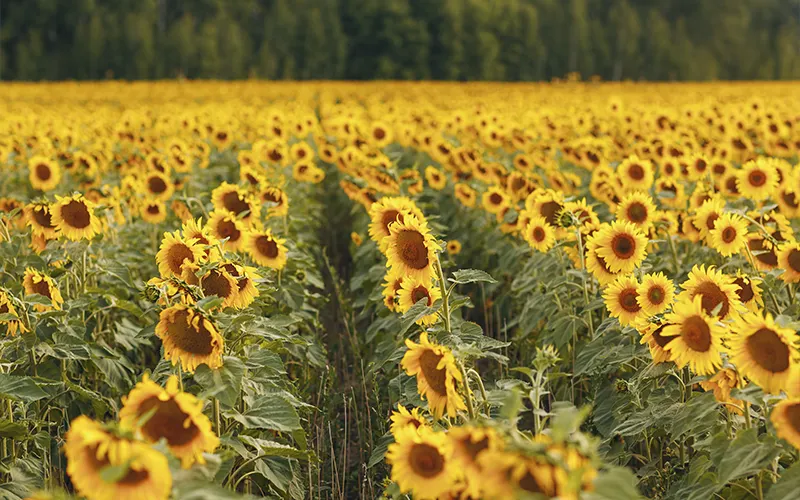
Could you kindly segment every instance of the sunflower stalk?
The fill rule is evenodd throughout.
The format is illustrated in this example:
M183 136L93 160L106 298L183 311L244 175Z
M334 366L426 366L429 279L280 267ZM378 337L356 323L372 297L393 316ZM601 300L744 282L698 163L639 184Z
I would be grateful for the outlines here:
M466 403L470 421L475 420L475 413L474 406L470 389L469 384L469 380L463 362L458 361L458 366L462 377L466 395Z
M222 432L221 426L221 422L220 405L219 401L215 396L212 399L213 412L214 422L214 429L217 435L217 436L221 436Z
M445 330L448 334L452 333L450 320L449 297L449 292L446 285L440 259L437 254L437 259L435 263L435 267L442 297L442 308Z

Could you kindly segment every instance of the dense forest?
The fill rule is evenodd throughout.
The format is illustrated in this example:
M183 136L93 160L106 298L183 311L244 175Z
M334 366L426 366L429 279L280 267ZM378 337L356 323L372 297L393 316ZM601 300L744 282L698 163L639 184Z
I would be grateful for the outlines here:
M545 80L576 72L584 78L596 75L606 80L800 79L800 0L1 0L0 5L0 80L193 78L346 79Z

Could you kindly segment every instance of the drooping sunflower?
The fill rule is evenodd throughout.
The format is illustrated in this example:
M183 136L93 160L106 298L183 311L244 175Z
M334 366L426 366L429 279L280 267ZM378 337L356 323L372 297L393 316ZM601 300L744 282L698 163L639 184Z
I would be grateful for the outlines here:
M735 214L725 213L713 222L714 227L709 233L708 237L709 245L723 256L728 257L732 255L737 254L743 250L747 241L747 229L748 225L745 219Z
M224 244L227 249L233 251L237 251L242 248L246 240L246 230L245 225L230 212L224 210L222 211L216 211L212 212L206 226L212 236L218 240L227 240Z
M444 433L434 431L427 427L413 428L413 426L407 426L398 430L395 436L395 442L389 445L386 459L391 468L391 477L403 493L411 493L414 498L433 500L443 498L454 489L462 474L453 460L453 449L452 444Z
M783 281L787 283L796 283L800 282L800 243L791 242L780 246L777 255L779 267L784 270L778 277Z
M567 475L565 470L547 463L544 459L501 450L490 450L480 454L478 461L482 468L482 474L483 498L491 500L501 500L511 498L517 498L521 495L540 495L546 498L571 498L570 496L562 497L569 492L565 491Z
M615 281L605 288L603 295L606 306L611 316L618 319L619 323L623 326L627 326L633 324L642 313L642 309L638 301L638 291L639 284L634 276L630 275L618 276Z
M416 279L423 282L432 280L434 273L434 264L437 258L436 254L441 248L430 233L427 223L410 214L405 216L403 221L398 220L389 226L390 234L387 238L388 242L386 253L388 267L410 279Z
M201 364L206 364L212 369L222 367L222 359L224 340L212 322L202 314L185 305L177 304L161 311L158 323L154 332L163 342L166 360L171 361L173 365L179 362L185 371L192 372Z
M60 165L56 162L42 156L34 156L28 161L29 171L29 180L33 188L42 191L52 191L59 185L62 176Z
M57 286L52 278L32 268L26 268L23 278L23 287L26 295L34 294L38 294L50 299L52 305L35 304L34 308L38 311L46 311L52 308L59 310L63 303L63 299Z
M164 388L154 382L145 374L141 382L137 383L127 396L122 399L123 406L119 413L120 423L128 428L137 429L145 440L151 443L155 443L164 438L168 447L173 455L180 459L183 468L188 468L195 463L204 464L203 452L212 453L219 446L220 440L213 431L210 420L203 412L203 402L193 395L180 390L177 376L171 375Z
M424 281L420 281L413 278L407 278L402 281L400 290L397 293L397 311L403 314L419 301L424 300L427 307L432 306L436 301L441 299L441 293L438 286L434 286L430 280ZM434 324L438 318L437 313L432 313L417 320L417 324L424 326L428 326Z
M600 230L594 239L597 245L597 255L603 258L610 272L630 274L643 262L646 256L647 237L631 223L624 221L615 221Z
M709 379L705 381L700 381L700 386L706 391L713 391L715 398L719 403L723 404L728 411L738 414L743 414L741 409L744 405L743 401L735 398L731 398L731 390L735 388L740 388L744 385L741 378L736 371L730 368L723 368Z
M479 457L485 452L499 450L503 447L502 440L498 433L491 427L480 427L468 425L466 426L453 427L447 432L447 436L452 444L453 450L453 460L456 465L463 473L463 481L465 485L462 491L462 497L475 498L481 498L483 488L482 473L483 468L480 464Z
M556 241L555 229L542 217L538 216L533 216L528 222L523 231L522 236L532 249L542 252L547 252L555 245Z
M173 276L178 277L182 276L184 269L184 263L196 264L204 260L205 254L203 247L199 244L196 238L187 238L183 236L177 231L170 233L165 233L161 243L160 248L156 255L156 260L161 277L167 278Z
M776 429L777 435L788 442L797 449L800 449L800 397L792 397L784 400L778 403L774 408L771 414L770 418Z
M690 272L686 281L680 285L683 290L678 296L678 300L691 301L698 296L702 299L701 303L706 314L715 316L722 320L737 316L738 298L736 294L737 289L733 278L717 270L713 266L695 265Z
M637 289L637 301L644 313L651 316L663 313L671 306L674 299L675 290L673 282L662 273L661 272L643 275L641 283Z
M388 245L387 237L390 235L389 227L391 223L398 221L403 222L405 214L411 214L421 221L425 220L423 213L411 199L406 197L384 197L371 205L369 212L371 221L369 227L369 236L378 244L381 251L385 253Z
M746 162L738 172L737 179L737 190L742 196L755 201L762 201L776 194L776 190L778 183L778 174L774 166L763 158Z
M90 240L103 229L100 220L94 213L95 204L79 194L66 197L56 196L56 202L51 205L50 209L52 221L60 234L73 241L84 239Z
M767 393L777 394L786 389L792 372L800 366L795 360L800 353L794 344L796 335L793 329L778 327L769 313L750 313L737 319L733 326L733 334L728 341L731 360L742 375L756 383Z
M70 428L65 437L64 453L67 459L67 472L78 493L90 500L139 500L144 498L156 500L165 500L171 495L172 479L166 457L147 444L118 437L100 423L92 420L85 416L80 416L71 422ZM109 467L123 467L121 477L109 479L106 473Z
M56 227L53 223L49 205L46 203L30 203L23 208L27 223L33 234L40 235L47 239L55 239L57 236Z
M9 314L17 318L19 318L17 311L13 304L9 295L4 291L0 291L0 314ZM11 336L16 336L17 332L24 333L28 331L23 322L19 319L11 319L7 320L0 320L0 324L5 324L7 334Z
M268 228L263 231L252 231L248 232L245 238L244 248L255 262L261 266L268 267L273 269L280 270L284 268L288 259L288 251L285 245L286 240L273 235L271 230Z
M641 344L647 344L654 364L664 363L670 361L672 357L670 353L664 348L677 337L671 336L666 336L662 335L665 327L670 325L661 319L657 319L652 322L642 317L635 325L635 327L642 337L640 341Z
M456 416L458 410L466 409L465 403L456 388L456 382L462 382L461 374L456 365L454 357L449 348L429 342L427 332L422 332L419 345L406 338L406 345L408 349L401 362L401 366L408 375L416 376L418 391L422 398L427 400L430 409L435 418L439 419L445 412L451 417Z
M721 365L722 338L724 330L714 318L705 311L700 295L693 298L679 299L674 306L673 311L664 318L668 324L662 331L662 336L675 338L663 348L670 353L673 361L681 368L688 364L692 372L699 375L712 375Z
M408 427L413 427L415 430L421 427L426 427L429 425L427 420L421 413L419 408L415 407L409 412L405 406L398 404L398 410L393 412L390 418L391 422L390 426L390 430L393 435L397 433L401 429Z
M629 193L621 200L616 209L616 219L629 222L644 232L647 232L652 224L655 217L656 209L651 197L645 193L636 191Z

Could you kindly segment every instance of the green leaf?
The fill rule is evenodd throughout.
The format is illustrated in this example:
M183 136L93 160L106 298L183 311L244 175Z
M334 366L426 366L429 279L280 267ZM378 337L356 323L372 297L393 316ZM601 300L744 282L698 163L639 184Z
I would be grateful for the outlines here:
M212 296L205 297L197 302L196 306L204 311L208 311L216 308L220 306L224 301L224 299L214 295Z
M294 447L288 445L265 439L261 439L246 435L240 435L238 440L256 449L258 455L306 459L308 456L308 452L302 451Z
M464 284L478 282L497 283L497 281L484 271L473 269L457 270L453 273L453 277L448 280L453 283L460 284Z
M17 321L21 318L15 314L9 313L3 313L1 314L0 315L0 322Z
M240 500L254 498L253 496L239 494L217 484L200 480L191 480L189 481L181 481L174 485L173 491L174 493L173 498L184 500Z
M6 419L2 419L4 420L0 420L0 438L13 438L11 439L19 438L25 436L28 432L27 426L16 422L12 422Z
M438 301L432 306L428 308L426 299L422 299L416 303L402 316L400 329L397 335L404 335L407 330L420 319L430 314L437 312L441 306L441 301Z
M46 296L34 293L36 294L25 295L24 301L29 304L52 306L52 300Z
M302 428L298 414L294 407L285 399L279 396L269 394L258 397L256 405L250 408L243 414L235 410L225 412L225 416L233 419L241 424L246 429L264 429L275 430L283 432L291 432Z
M792 467L783 471L780 475L780 479L768 489L765 500L796 500L800 491L800 462L796 462Z
M773 436L765 435L760 442L759 437L755 428L738 431L735 440L729 440L724 432L715 436L712 443L711 454L711 459L716 466L720 484L727 484L737 479L753 475L757 473L769 465L773 458L781 452Z
M594 481L594 490L584 496L588 500L637 500L645 498L639 492L637 486L638 481L636 477L630 470L620 467L614 467L607 471L601 472Z
M109 483L115 483L125 477L129 470L129 463L128 462L118 465L109 465L105 467L100 470L100 476L104 482Z
M384 457L388 450L388 446L394 442L394 438L391 433L387 433L380 438L373 449L367 464L367 468L371 468L383 461Z
M199 365L193 378L202 386L204 390L218 399L222 405L229 408L235 405L239 397L241 391L242 381L245 371L245 365L239 358L232 356L224 356L222 367L212 370L206 365Z
M17 401L28 402L33 402L44 398L49 395L37 385L33 378L25 376L18 376L0 373L0 397L8 398Z

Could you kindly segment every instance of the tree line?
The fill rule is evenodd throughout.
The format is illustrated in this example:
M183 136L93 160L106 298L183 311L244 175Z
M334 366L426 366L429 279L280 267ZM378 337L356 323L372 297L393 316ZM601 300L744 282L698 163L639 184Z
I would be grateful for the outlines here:
M148 0L4 0L0 2L0 79L13 80L210 78L235 79L254 77L269 79L412 79L521 81L548 80L572 73L612 80L800 79L800 0Z

